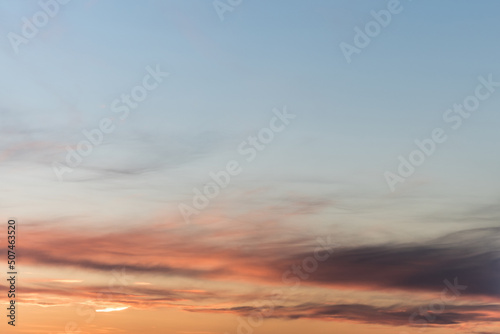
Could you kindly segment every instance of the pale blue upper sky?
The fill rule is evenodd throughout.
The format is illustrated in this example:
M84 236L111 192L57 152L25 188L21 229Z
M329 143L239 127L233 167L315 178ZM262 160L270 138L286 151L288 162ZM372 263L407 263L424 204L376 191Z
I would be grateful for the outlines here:
M458 130L452 132L442 119L444 111L474 92L480 75L500 81L498 33L500 29L498 1L401 1L402 10L348 65L339 47L340 42L353 43L355 25L361 27L373 19L369 12L387 8L387 1L244 1L220 21L211 1L69 1L33 39L14 53L7 37L8 32L20 33L24 15L29 18L40 9L37 1L0 1L1 52L0 107L3 151L12 150L3 164L1 180L12 193L0 196L5 206L24 215L88 216L104 220L118 216L145 217L149 211L177 213L177 203L190 201L193 189L209 181L208 173L223 168L228 160L240 159L236 149L242 141L268 124L274 108L286 107L298 117L251 163L244 165L244 170L212 204L231 202L249 210L294 198L333 201L309 219L327 225L340 221L394 223L423 222L462 222L469 212L498 201L498 159L500 90L492 95ZM110 103L142 82L146 66L159 66L171 75L139 105L93 153L60 184L50 167L53 161L64 161L66 145L75 145L84 138L80 131L96 127L102 117L111 116ZM382 174L397 167L399 155L408 155L415 147L413 140L427 137L435 127L446 127L450 138L392 195ZM500 213L494 212L480 223L489 224ZM140 197L127 197L127 205L119 198L140 192ZM263 188L257 200L248 193ZM407 231L421 229L413 224ZM472 217L466 224L479 223Z

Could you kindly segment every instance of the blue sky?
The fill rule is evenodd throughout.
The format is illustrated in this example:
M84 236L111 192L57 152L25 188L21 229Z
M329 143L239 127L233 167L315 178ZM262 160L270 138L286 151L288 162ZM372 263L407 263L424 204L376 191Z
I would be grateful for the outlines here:
M285 233L325 234L333 231L350 245L426 242L450 233L498 226L498 170L500 160L496 151L500 136L500 89L492 93L456 131L442 119L445 111L475 92L480 76L500 81L498 36L500 2L401 0L401 10L348 64L339 45L343 42L354 45L355 27L364 28L373 18L370 11L386 10L389 1L243 1L220 19L211 1L130 1L73 0L59 7L59 12L15 53L8 38L9 33L21 34L23 16L29 19L41 9L37 1L0 1L0 60L3 69L0 81L0 110L3 154L0 180L7 191L0 195L0 202L11 216L20 216L30 228L66 226L86 231L97 226L107 232L140 226L167 226L176 231L198 227L186 226L179 211L179 203L192 204L194 187L201 189L211 180L208 173L223 170L229 160L240 161L242 170L194 220L203 229L213 223L255 224L255 230L270 225ZM398 156L407 157L416 147L413 141L428 138L434 128L444 128L448 137L405 182L397 185L395 193L388 187L383 173L398 170ZM60 182L53 170L53 162L64 163L67 147L74 147L85 138L81 131L97 128L102 118L112 118L117 128ZM149 66L170 73L122 123L112 109L112 102L141 84ZM288 111L296 116L250 163L237 151L240 144L269 125L275 108Z
M147 66L158 66L171 74L105 141L84 163L87 167L150 171L162 175L176 169L175 192L163 191L163 195L174 201L176 197L190 196L191 187L205 183L206 175L237 155L236 147L249 135L268 123L273 108L285 106L298 117L233 184L235 189L245 189L258 179L279 183L279 187L287 188L287 180L310 179L313 170L314 178L341 184L337 196L344 197L343 191L379 199L391 195L382 174L397 167L399 155L408 155L415 147L412 141L429 136L433 128L446 126L442 119L444 111L474 91L478 76L497 75L496 68L500 48L493 42L499 24L495 18L496 2L444 1L430 5L423 1L400 2L402 10L348 65L339 47L340 42L353 43L354 27L364 27L372 18L369 11L387 9L387 2L315 1L311 2L287 1L259 4L245 1L226 14L221 22L211 2L193 1L106 2L102 1L73 2L60 6L60 12L27 45L21 45L19 54L14 54L7 38L2 46L5 78L2 82L3 112L10 131L21 131L12 141L49 141L34 159L28 152L13 163L30 165L44 175L43 182L59 184L47 170L50 161L63 161L65 145L75 145L83 139L81 130L97 127L100 119L113 114L110 110L111 102L140 82ZM488 196L496 193L495 172L499 162L492 152L498 139L497 129L499 100L494 93L458 130L449 133L449 138L402 187L418 187L418 196L453 196L458 201L471 202L460 195L470 189ZM3 33L20 32L21 16L32 16L40 7L35 1L19 4L1 4L10 14L3 24ZM71 173L70 182L85 178L85 167ZM481 165L481 174L469 172ZM152 176L139 174L138 179Z

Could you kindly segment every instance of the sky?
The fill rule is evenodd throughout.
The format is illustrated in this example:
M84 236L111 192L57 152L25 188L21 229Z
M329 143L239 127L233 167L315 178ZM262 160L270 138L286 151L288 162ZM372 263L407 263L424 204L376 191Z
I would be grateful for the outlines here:
M236 0L107 0L0 1L0 117L1 249L1 333L160 334L270 333L498 334L500 315L500 215L499 198L500 84L498 32L500 3L496 1L364 0L258 1ZM16 220L16 297L8 297L7 235L9 218ZM15 300L15 326L9 323L7 308Z

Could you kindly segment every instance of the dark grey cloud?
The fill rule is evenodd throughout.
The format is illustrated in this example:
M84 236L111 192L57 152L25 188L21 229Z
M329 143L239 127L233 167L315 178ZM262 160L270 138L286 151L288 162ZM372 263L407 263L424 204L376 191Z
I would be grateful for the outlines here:
M416 244L388 244L368 246L332 246L331 253L327 259L319 262L316 270L307 273L303 268L304 259L314 257L314 249L319 246L304 236L289 233L280 226L254 228L249 224L247 229L230 229L222 227L210 231L206 229L179 231L158 228L124 231L103 236L81 236L74 234L51 239L34 247L25 247L19 251L27 264L70 266L99 271L123 268L133 271L164 275L171 275L220 280L236 278L254 282L287 285L293 285L293 281L283 281L284 274L288 273L287 278L294 278L304 285L317 285L327 287L346 287L354 289L369 289L379 291L402 290L412 292L426 291L439 295L450 283L465 286L461 291L461 295L500 297L500 228L487 228L462 231ZM167 266L176 255L186 259L186 266ZM201 269L196 266L204 261L219 262L220 266ZM101 255L99 260L94 259L87 245L92 245ZM293 265L300 267L300 274L290 272ZM224 235L231 238L234 243L224 242ZM336 245L342 241L333 238ZM145 265L154 261L156 265ZM143 265L137 265L139 259ZM167 260L158 262L160 258Z
M244 316L249 316L260 314L268 318L279 318L291 320L298 319L341 320L365 323L398 326L442 326L473 322L493 322L500 321L500 305L448 305L440 312L419 312L418 309L428 309L428 305L395 305L384 307L380 307L364 304L320 304L310 303L291 306L275 305L269 303L261 308L249 306L243 306L230 308L194 309L189 310L195 312L235 313Z
M304 284L322 284L364 286L381 289L425 290L439 292L445 287L444 280L452 281L457 277L459 284L468 286L463 294L493 296L500 297L500 228L486 228L463 231L418 244L388 244L384 245L336 248L328 259L319 265L317 270L308 277ZM299 264L301 260L313 254L307 252L295 255L287 260L286 266L282 261L274 264L282 270L286 270L293 263Z

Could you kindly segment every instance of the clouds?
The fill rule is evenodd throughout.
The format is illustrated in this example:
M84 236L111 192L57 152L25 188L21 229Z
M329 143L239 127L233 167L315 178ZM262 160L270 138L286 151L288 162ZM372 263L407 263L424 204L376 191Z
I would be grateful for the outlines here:
M170 307L184 310L183 317L203 317L198 332L224 332L218 319L246 315L258 309L254 302L268 298L276 288L283 291L282 298L275 299L273 317L279 323L318 320L318 331L355 332L334 322L360 323L360 333L374 328L370 325L405 326L414 312L441 327L479 323L475 331L494 331L486 324L497 323L500 300L500 232L498 197L498 140L499 100L492 99L469 125L449 138L401 193L389 195L382 175L396 155L440 121L442 106L451 105L480 75L498 67L499 46L494 43L500 5L450 2L412 6L397 25L353 66L347 66L337 45L374 5L369 1L285 1L241 6L223 26L209 2L123 1L89 1L65 7L40 38L25 46L17 58L10 50L0 55L5 65L0 83L0 126L4 139L0 143L0 204L5 215L19 217L19 245L16 250L23 271L19 299L35 310L60 307L72 314L71 305L77 303L109 310L128 307L127 311L100 315L109 319L120 315L128 321L95 324L97 328L82 328L82 332L135 331L131 322L154 333L181 333L161 318L148 320ZM204 189L212 173L226 168L227 161L238 160L239 144L257 134L261 143L273 141L268 147L251 144L259 156L239 172L186 227L177 205L193 201L193 188ZM4 33L20 30L20 22L40 9L35 0L30 4L0 4ZM285 104L297 117L290 129L275 137L260 128L264 125L282 131L269 123L271 108ZM448 287L446 282L467 287L438 314L422 311ZM155 90L153 81L144 80L148 64L159 64L172 75ZM113 273L121 270L136 278L125 287L117 290ZM317 258L318 237L333 241L320 253L328 255L323 262ZM60 183L52 167L53 161L70 167ZM69 164L68 151L77 150L79 163ZM182 331L195 332L189 323L182 323ZM37 334L42 321L30 319ZM112 122L114 131L99 123L104 120ZM56 315L46 320L55 323L61 320Z
M373 288L391 289L439 291L442 286L444 279L460 278L460 283L468 286L467 294L473 294L500 297L500 246L498 236L500 229L496 228L465 231L425 243L409 245L389 245L367 246L339 249L321 266L311 279L315 282L324 284L357 285Z
M364 323L395 326L404 326L417 323L411 323L410 319L415 310L419 309L424 305L414 305L406 304L394 305L387 307L379 307L371 305L361 304L312 304L310 303L291 306L286 306L278 305L273 307L272 312L268 309L269 317L274 318L293 320L298 319L315 319L329 321L351 321L359 323ZM433 321L428 324L432 326L452 325L471 322L491 322L500 320L500 305L463 305L447 307L445 312L438 314L432 314ZM192 309L189 311L198 312L227 312L237 314L243 316L247 316L255 312L262 312L262 308L245 306L245 307L226 308L216 309Z
M104 235L60 229L56 231L33 228L24 232L24 245L18 252L26 265L44 268L76 269L83 276L108 273L114 270L123 270L132 275L141 275L141 281L153 277L157 284L142 286L129 286L126 291L106 296L110 303L136 307L177 307L196 312L216 312L245 314L251 311L253 301L262 299L270 288L279 287L291 293L300 292L292 298L277 301L273 317L290 320L303 318L333 321L337 320L398 326L408 324L410 315L421 308L427 298L438 298L446 287L445 281L466 286L456 301L448 303L444 311L436 315L431 324L436 327L467 322L485 322L498 321L500 262L498 228L477 229L458 232L435 239L413 244L394 244L354 246L342 245L334 247L330 257L296 287L282 280L283 273L314 254L315 241L304 233L301 238L294 234L286 234L286 228L279 224L259 229L226 223L186 229L153 224L146 229L129 229ZM327 294L349 290L364 293L370 291L388 295L393 299L404 293L423 299L384 305L370 298L340 302L320 298L308 289L320 289ZM81 287L71 289L56 285L48 287L33 284L30 291L39 295L65 295L70 293L72 299L89 298L98 288L83 282ZM257 290L247 294L220 291L219 284L234 286L252 286ZM183 286L182 282L204 281L207 285L200 293L191 287ZM157 286L160 281L176 282L176 287Z
M133 271L221 280L237 278L254 282L263 282L269 284L280 284L282 273L309 256L313 256L314 243L311 239L289 236L280 240L273 235L284 228L277 225L271 230L236 229L230 230L208 228L197 230L170 229L157 227L155 232L133 229L127 231L100 236L89 234L62 232L54 235L49 232L39 232L31 245L19 251L27 263L39 265L71 266L91 270L108 270L120 267ZM414 291L441 291L445 279L452 280L458 276L460 284L467 285L467 294L500 297L500 263L499 228L486 228L459 232L425 242L410 244L393 244L351 247L343 245L335 248L331 255L307 280L307 284L323 286L346 286L354 288L395 289ZM231 244L248 245L247 249L227 247ZM35 238L35 233L27 238Z

